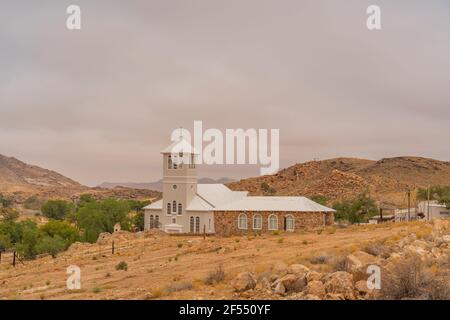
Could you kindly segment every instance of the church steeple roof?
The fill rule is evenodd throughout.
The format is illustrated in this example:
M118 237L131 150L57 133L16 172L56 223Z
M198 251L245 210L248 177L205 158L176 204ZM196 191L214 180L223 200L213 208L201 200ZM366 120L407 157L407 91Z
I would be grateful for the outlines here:
M181 137L179 139L173 142L168 146L161 151L162 154L169 154L174 153L174 154L182 152L182 153L187 154L193 154L198 155L199 153L185 138Z

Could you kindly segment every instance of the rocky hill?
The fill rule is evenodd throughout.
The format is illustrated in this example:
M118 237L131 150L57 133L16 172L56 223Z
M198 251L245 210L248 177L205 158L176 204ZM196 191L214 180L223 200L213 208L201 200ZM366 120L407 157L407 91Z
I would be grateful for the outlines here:
M49 170L33 165L27 164L15 158L0 155L0 192L12 196L17 204L23 203L29 197L34 195L46 199L76 199L82 194L89 193L99 198L106 198L110 197L126 199L141 199L156 198L160 196L159 192L151 190L145 190L122 187L118 187L110 189L100 188L91 188L83 185L54 171Z
M405 205L405 194L406 190L429 185L450 185L450 163L431 159L416 157L397 157L382 159L378 161L352 158L338 158L320 161L313 161L294 165L278 172L277 174L246 179L228 184L232 190L247 190L254 195L262 195L267 193L261 188L261 183L266 183L276 191L276 195L301 195L310 196L322 195L326 196L330 203L340 199L349 199L362 192L367 191L386 208L391 208Z

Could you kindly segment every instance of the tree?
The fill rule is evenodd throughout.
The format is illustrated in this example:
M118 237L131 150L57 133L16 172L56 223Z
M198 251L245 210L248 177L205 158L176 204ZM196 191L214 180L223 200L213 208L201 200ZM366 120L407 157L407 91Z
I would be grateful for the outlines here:
M344 201L334 203L332 208L336 210L336 220L346 220L352 223L359 223L367 221L369 217L376 215L378 212L378 208L374 199L372 199L368 193L363 193L352 200L342 200Z
M12 244L8 234L0 234L0 252L3 251L4 251L12 247Z
M50 219L62 220L67 217L70 216L74 209L74 208L73 204L63 200L49 200L43 205L41 210L44 216Z
M80 240L80 233L78 229L70 224L70 223L66 221L52 220L47 223L39 228L44 236L54 237L58 237L65 241L67 246L75 242Z
M311 197L311 200L315 202L325 206L327 203L327 198L323 195L316 195Z
M427 189L429 188L419 188L417 191L417 198L420 200L428 200L428 194L429 192L430 200L434 200L438 201L438 203L445 205L449 210L450 208L450 186L431 186L429 190Z
M144 218L144 212L143 208L151 203L151 201L150 201L127 200L131 210L135 212L133 217L132 220L133 225L136 229L140 231L144 230L144 223L145 225Z
M21 230L21 237L20 241L16 246L17 250L21 255L27 259L31 259L35 258L38 253L37 247L39 239L39 234L36 223L30 220L27 220L19 223Z
M78 207L82 207L87 204L92 203L96 201L95 197L91 194L82 194L79 199L78 206Z
M57 234L55 237L45 236L40 240L36 247L36 250L39 254L46 253L50 254L54 259L58 253L63 251L67 249L67 242L59 236Z
M96 241L100 233L104 232L108 232L112 233L114 230L114 226L116 223L120 223L123 230L131 230L131 224L128 215L130 208L129 204L125 201L120 200L106 199L107 200L96 201L87 203L80 207L76 213L76 221L77 225L83 232L83 236L84 240L92 243Z

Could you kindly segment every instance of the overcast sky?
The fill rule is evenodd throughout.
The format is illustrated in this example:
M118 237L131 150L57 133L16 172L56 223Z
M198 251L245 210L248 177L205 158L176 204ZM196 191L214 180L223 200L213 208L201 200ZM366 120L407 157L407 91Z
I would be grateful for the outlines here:
M44 1L2 0L0 6L0 154L16 157L26 162L55 170L84 184L95 185L104 181L152 181L161 178L160 150L170 143L170 132L180 126L191 129L195 120L202 120L205 128L279 128L281 166L287 166L298 162L342 156L376 159L389 156L415 155L450 161L450 2L446 0L344 0L340 1L304 0L216 0ZM259 166L201 168L200 176L235 178L258 174ZM82 31L66 30L66 7L71 4L80 5L82 12ZM369 31L366 27L366 9L372 3L382 8L382 31Z

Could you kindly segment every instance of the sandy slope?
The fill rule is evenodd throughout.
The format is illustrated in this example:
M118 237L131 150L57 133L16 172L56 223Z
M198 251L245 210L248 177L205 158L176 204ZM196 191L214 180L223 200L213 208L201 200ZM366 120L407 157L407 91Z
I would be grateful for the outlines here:
M0 268L0 298L5 299L142 299L157 298L170 299L183 298L208 299L235 298L229 282L238 272L247 271L262 272L280 261L290 264L298 262L304 263L308 257L321 252L332 253L357 250L364 242L402 235L421 227L416 224L407 226L403 224L387 224L379 226L369 226L351 227L344 229L326 229L320 235L316 232L259 236L255 237L210 238L179 236L156 235L148 233L139 235L121 234L115 236L116 255L110 254L111 239L104 239L103 245L93 244L76 244L57 258L46 257L31 261L13 268L7 263L10 258L4 256ZM82 287L80 291L71 292L66 289L66 268L72 264L79 265L82 273ZM208 273L220 265L224 267L226 278L224 283L212 287L205 285L202 281ZM173 283L186 283L194 285L192 289L168 294L162 291ZM114 268L121 261L128 263L128 271L119 271Z

